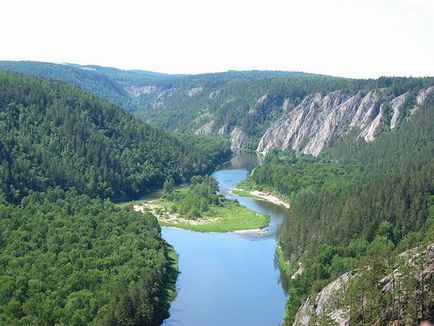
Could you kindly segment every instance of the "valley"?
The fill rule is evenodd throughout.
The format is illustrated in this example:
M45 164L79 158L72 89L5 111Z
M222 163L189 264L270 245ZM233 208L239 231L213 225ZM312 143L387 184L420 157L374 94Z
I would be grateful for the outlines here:
M294 72L252 71L194 75L173 75L96 66L2 61L0 75L0 269L0 323L4 324L187 325L308 325L313 322L319 325L413 324L434 315L432 244L434 240L434 180L433 176L434 138L434 78L383 77L378 79L350 79Z
M261 200L234 195L230 192L236 184L244 179L251 167L251 162L256 160L256 154L241 153L228 164L216 171L213 175L218 181L220 186L220 193L230 200L237 199L241 205L257 213L270 216L270 221L264 233L256 230L247 230L240 232L217 233L213 232L196 232L163 226L163 237L176 248L179 258L179 267L180 273L177 285L178 293L171 307L170 316L162 325L220 325L224 324L275 325L282 323L286 296L280 280L280 273L275 261L276 232L285 217L286 208ZM191 313L192 307L200 307L196 313Z

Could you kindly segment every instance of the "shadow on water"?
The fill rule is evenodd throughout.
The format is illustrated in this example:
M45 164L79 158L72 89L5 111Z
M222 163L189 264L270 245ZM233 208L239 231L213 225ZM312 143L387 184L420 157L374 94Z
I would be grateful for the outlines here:
M262 162L263 158L264 157L260 154L252 151L251 152L238 150L235 154L229 163L228 163L221 169L242 169L247 171L247 173L250 173L256 166Z

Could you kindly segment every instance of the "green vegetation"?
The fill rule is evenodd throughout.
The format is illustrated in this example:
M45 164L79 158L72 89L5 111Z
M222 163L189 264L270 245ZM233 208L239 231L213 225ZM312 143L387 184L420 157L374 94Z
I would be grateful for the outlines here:
M0 69L8 70L70 82L86 89L96 95L123 107L151 125L171 131L184 132L191 134L206 123L214 121L214 134L223 127L222 134L238 126L249 138L246 148L255 149L261 136L268 127L283 114L293 109L306 96L313 93L323 94L337 90L358 92L362 95L375 89L386 90L392 96L397 96L409 91L414 93L420 89L434 84L434 78L382 77L378 79L360 80L294 72L264 71L233 71L195 75L169 75L137 70L131 71L95 66L64 65L36 62L20 62L0 61ZM286 110L281 109L285 103Z
M192 146L205 157L206 157L209 165L216 167L221 165L229 161L232 156L232 152L230 148L230 141L226 138L214 136L203 136L184 134L175 134L181 141L188 144Z
M433 316L433 297L416 278L424 263L401 265L402 292L389 294L379 291L378 282L400 264L398 253L434 241L434 101L432 96L426 106L411 114L418 90L433 84L433 78L382 78L375 80L355 80L297 73L271 72L232 72L191 76L175 76L139 71L126 71L94 66L87 67L29 62L0 62L0 68L67 81L85 88L94 95L67 84L0 71L0 324L135 325L157 325L167 316L169 303L175 295L176 261L173 250L162 240L156 218L150 213L138 213L110 202L135 198L164 186L165 196L152 208L162 224L200 231L222 232L266 227L268 219L218 195L216 181L209 177L191 177L207 173L230 158L228 140L206 136L170 135L140 122L114 104L120 105L155 126L188 134L213 119L216 129L231 130L237 125L249 138L248 147L253 149L266 128L281 115L283 102L288 112L308 94L338 90L365 93L373 89L386 88L389 95L399 95L410 91L399 126L391 132L381 132L374 142L367 144L350 134L333 141L332 147L317 159L291 152L271 153L242 186L241 194L248 195L251 189L274 191L292 201L288 217L280 228L277 256L289 294L285 323L290 325L301 302L343 273L357 268L360 277L351 282L344 300L351 309L351 323L355 325L386 324L398 315L408 324L415 324L417 316ZM191 179L192 186L178 191L175 186ZM304 271L292 279L300 261ZM405 293L405 305L398 300Z
M215 178L208 176L203 177L201 176L194 176L191 180L191 186L185 189L177 191L171 191L165 195L164 199L167 201L172 203L170 209L172 213L178 213L188 218L193 219L200 217L209 210L211 206L223 206L225 198L217 193L219 189L217 180Z
M103 99L107 100L122 107L128 111L132 111L137 110L140 106L140 102L128 94L124 87L126 81L133 83L140 81L145 81L159 76L163 76L163 74L144 72L128 72L113 68L106 68L95 66L81 66L69 64L57 64L41 62L23 61L0 61L0 69L39 77L68 82L80 87Z
M418 320L428 320L433 317L434 307L434 294L432 290L434 285L433 277L427 273L429 261L426 256L417 253L427 248L420 248L416 251L408 252L402 256L395 256L393 242L386 236L392 226L386 222L382 224L376 237L368 246L365 255L362 259L358 273L349 283L346 291L342 299L344 305L348 305L351 325L370 325L377 324L388 325L393 321L397 324L408 325L416 324ZM382 289L386 283L390 282L387 290ZM434 240L432 232L430 241Z
M292 202L288 217L283 223L279 232L279 243L292 273L299 261L305 267L303 273L295 279L291 279L292 274L287 274L285 280L290 296L287 306L286 324L290 325L302 301L319 290L342 274L353 269L362 269L368 264L374 264L369 259L371 248L384 244L384 250L389 251L391 257L397 257L398 253L434 240L433 229L434 161L434 144L432 136L434 132L434 106L430 104L413 115L411 120L406 121L394 132L383 135L373 143L367 144L347 138L336 142L330 150L318 158L298 156L291 152L271 153L262 165L254 170L248 180L248 186L275 190L289 198ZM363 279L363 286L375 288L379 277L387 275L385 270L374 278L367 274ZM371 316L365 310L363 318L359 313L356 325L369 325L374 323L376 312ZM421 303L415 299L412 304L419 308ZM373 305L377 304L375 296L370 299ZM386 232L387 243L381 240ZM412 323L418 322L413 318Z
M218 193L218 182L212 177L193 176L191 180L191 186L178 190L174 190L170 187L166 187L170 190L160 199L143 204L145 208L150 209L158 218L161 225L177 227L196 231L207 232L226 232L240 230L257 229L266 227L269 222L269 218L258 214L240 205L236 201L228 200Z
M61 83L9 73L0 72L0 191L5 194L8 201L17 203L32 190L44 191L54 186L61 186L64 190L74 186L79 192L95 197L110 198L114 200L124 200L137 197L162 186L167 177L172 177L177 184L188 180L194 175L208 172L228 156L223 142L210 142L210 147L201 146L200 150L189 144L140 122L119 108L75 87ZM208 158L207 148L212 148L212 156Z
M203 222L200 221L196 224L189 222L176 221L176 220L170 222L160 221L160 225L175 227L201 232L229 232L243 230L250 230L261 229L269 225L269 217L258 214L236 203L228 203L223 206L211 207L203 218Z
M20 206L13 206L2 200L0 204L0 306L0 325L53 325L57 324L74 325L159 325L168 315L168 305L174 294L166 289L173 289L176 277L174 253L162 239L157 221L151 214L136 213L119 207L106 200L92 199L85 195L79 195L73 191L65 192L58 188L44 194L34 193L24 198Z
M167 257L169 265L166 271L165 280L165 289L166 293L163 297L162 304L164 304L168 312L170 307L170 303L175 300L177 294L176 287L176 282L179 272L179 263L178 256L173 247L169 244L167 244L168 249L168 253Z

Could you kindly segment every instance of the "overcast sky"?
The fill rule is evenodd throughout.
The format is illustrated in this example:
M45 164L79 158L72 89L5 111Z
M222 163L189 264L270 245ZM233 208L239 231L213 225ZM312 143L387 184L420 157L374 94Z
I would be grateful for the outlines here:
M72 1L54 0L0 0L0 60L31 60L105 65L128 69L141 69L173 73L194 73L249 69L303 71L349 77L377 77L383 75L393 75L434 76L434 0L267 0L261 1L245 0L158 0L142 1L122 0L116 1L76 0Z

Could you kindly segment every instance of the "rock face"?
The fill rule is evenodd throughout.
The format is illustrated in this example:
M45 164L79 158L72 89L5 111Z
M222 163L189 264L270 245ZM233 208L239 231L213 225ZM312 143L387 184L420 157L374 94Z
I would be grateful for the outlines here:
M357 277L357 272L349 272L344 274L321 290L319 293L307 299L301 306L296 314L293 326L313 326L319 324L312 319L324 316L339 326L349 326L350 322L347 308L342 306L339 302L339 297L342 297L348 283L352 278ZM415 249L404 252L399 256L404 260L400 263L413 268L423 260L422 269L416 269L415 273L410 276L406 273L400 272L399 268L385 277L379 282L378 286L383 293L392 291L394 286L400 289L400 283L407 277L411 277L415 278L420 286L424 288L425 293L429 293L431 284L430 281L434 275L434 242L424 250L417 250ZM402 325L402 320L391 320L388 325ZM400 304L405 305L402 301ZM419 288L416 292L421 290Z
M367 92L352 92L339 90L326 94L314 93L305 97L295 108L289 98L282 97L278 98L266 94L258 98L248 111L248 118L252 125L266 121L270 121L262 136L256 149L260 153L265 154L274 149L282 150L291 149L316 156L340 136L350 132L366 142L372 142L381 131L395 129L403 119L408 118L422 106L426 104L430 97L434 95L434 86L421 90L415 95L406 92L398 96L390 95L390 90L384 89L378 89ZM195 130L196 135L207 135L230 136L232 149L243 148L249 141L248 132L235 124L222 124L212 120ZM171 92L166 90L159 95L154 103L157 107L163 103L165 98L171 96ZM204 91L199 88L189 89L189 96L194 96ZM208 95L212 98L220 93L216 91Z
M404 116L403 108L409 93L405 93L397 97L392 97L382 90L378 89L364 94L360 92L353 94L342 91L337 91L324 95L318 93L312 94L304 98L301 103L292 110L281 117L266 130L256 150L264 154L273 149L292 149L300 151L306 154L318 155L332 140L346 132L353 130L357 131L358 136L368 142L373 141L383 125L393 130ZM434 87L430 87L419 92L417 96L417 105L412 111L425 104L429 96L434 93Z
M186 90L186 93L188 97L191 97L199 94L203 91L203 87L196 87L194 88L193 88Z
M354 272L349 272L344 274L324 288L321 292L305 301L299 309L294 320L293 326L308 326L312 325L311 320L313 316L317 317L322 315L327 314L330 319L338 325L343 326L350 326L347 312L338 306L333 299L334 295L339 293L347 285L349 280L354 276Z
M231 149L241 149L248 139L248 138L244 132L240 128L236 127L238 128L233 129L231 133Z
M130 87L126 87L125 90L131 97L138 97L142 95L146 95L157 91L158 89L157 87L153 86L144 86L140 87L134 86L128 86Z
M218 129L214 120L211 121L203 125L195 131L195 135L217 135L222 136L229 135L231 142L231 149L235 150L243 148L245 144L248 140L248 137L240 127L236 127L230 131L228 124L223 125Z
M195 134L198 135L208 135L213 134L214 128L215 123L214 120L211 120L211 121L205 124L195 131Z

